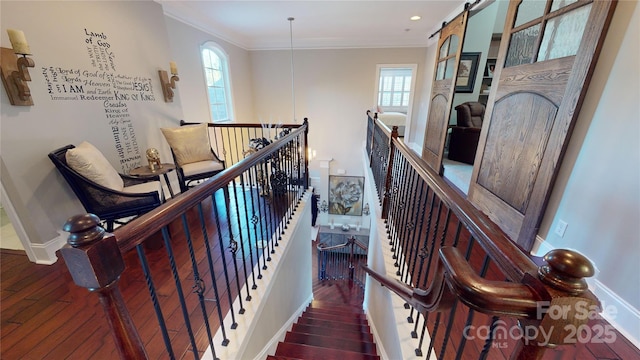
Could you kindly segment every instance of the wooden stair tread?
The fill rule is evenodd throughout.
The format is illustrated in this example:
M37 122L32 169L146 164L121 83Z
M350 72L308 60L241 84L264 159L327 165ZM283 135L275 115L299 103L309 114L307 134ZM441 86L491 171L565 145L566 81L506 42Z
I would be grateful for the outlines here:
M309 306L310 308L319 309L330 309L335 312L348 313L354 313L363 314L364 312L361 306L351 305L346 305L338 303L322 301L317 300L313 300Z
M373 336L369 333L365 333L354 331L348 331L337 329L328 329L325 327L320 327L304 324L294 324L291 331L294 332L319 335L326 335L329 333L333 336L342 338L349 339L356 341L364 341L373 342Z
M313 326L329 328L331 332L332 331L338 329L342 330L362 332L369 333L370 329L369 325L355 324L346 323L328 320L309 318L300 317L297 322L299 324L304 324Z
M333 315L321 313L317 313L305 312L300 318L311 319L330 321L334 321L340 323L351 324L368 325L368 320L360 317L356 317L340 315Z
M288 332L285 337L284 342L300 344L334 349L351 351L361 353L376 355L377 353L375 343L364 341L355 341L348 339L336 337L302 333Z
M344 310L341 310L342 306L332 306L328 304L315 304L311 303L306 309L305 311L309 311L327 313L334 313L338 312L347 313L352 315L363 316L367 316L362 309L357 307L353 306L344 307Z
M316 314L322 316L322 315L343 317L346 316L352 318L367 319L366 314L362 313L358 313L350 312L351 313L343 312L343 313L321 308L312 308L310 307L305 310L305 314Z
M353 360L378 360L381 358L377 355L365 354L349 351L318 347L314 346L290 343L286 343L280 342L277 347L276 354L284 356L296 357L307 360L325 360L330 359Z

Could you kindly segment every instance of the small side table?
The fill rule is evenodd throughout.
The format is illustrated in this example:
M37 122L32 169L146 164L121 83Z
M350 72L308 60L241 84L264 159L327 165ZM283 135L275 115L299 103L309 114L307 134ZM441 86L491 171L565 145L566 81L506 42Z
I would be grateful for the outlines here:
M163 163L162 168L158 168L153 171L147 166L141 166L130 170L129 175L141 178L159 178L159 175L163 175L170 194L173 199L174 194L168 178L167 174L172 171L176 168L175 164L169 163Z

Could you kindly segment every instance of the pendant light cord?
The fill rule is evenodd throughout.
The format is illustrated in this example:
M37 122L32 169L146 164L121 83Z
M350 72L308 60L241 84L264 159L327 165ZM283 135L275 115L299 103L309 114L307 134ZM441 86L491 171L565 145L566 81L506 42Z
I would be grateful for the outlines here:
M291 79L292 95L293 117L294 122L297 123L295 104L295 90L294 71L294 67L293 46L292 23L294 19L292 16L287 19L290 23L290 47L291 69Z

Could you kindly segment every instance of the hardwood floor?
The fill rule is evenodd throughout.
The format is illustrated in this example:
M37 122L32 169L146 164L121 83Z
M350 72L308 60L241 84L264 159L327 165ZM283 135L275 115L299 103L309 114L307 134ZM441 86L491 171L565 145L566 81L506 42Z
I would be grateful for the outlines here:
M0 250L0 358L8 360L19 359L113 359L117 357L106 319L95 295L73 284L62 258L52 266L38 265L29 262L24 252L12 250ZM145 341L150 358L168 358L156 324L150 322L154 317L148 303L148 293L138 290L145 285L138 283L145 280L128 268L122 278L121 285L123 295L141 331L141 336ZM615 343L604 346L600 344L588 344L571 351L548 351L544 359L640 359L640 352L623 337L618 335ZM316 279L316 256L314 256L314 297L319 300L338 301L356 307L361 307L363 296L362 289L347 282L321 282ZM183 342L187 353L177 353L176 357L192 358L187 342ZM188 256L186 247L176 247L177 256ZM127 262L137 261L135 252L124 255ZM150 257L159 256L160 249L147 251ZM171 337L177 337L176 331L171 329Z

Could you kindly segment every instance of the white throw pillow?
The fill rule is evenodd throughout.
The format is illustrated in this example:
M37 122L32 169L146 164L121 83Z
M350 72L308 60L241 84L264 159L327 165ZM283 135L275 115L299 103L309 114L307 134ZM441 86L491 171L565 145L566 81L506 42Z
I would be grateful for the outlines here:
M178 128L160 128L169 145L172 149L175 155L178 165L182 167L183 165L195 162L209 160L215 160L211 150L208 134L207 124L202 124L198 125L192 125L182 126Z
M67 151L65 156L67 163L71 168L79 173L86 178L102 186L118 191L122 191L124 184L122 179L118 173L99 150L89 143L84 141L76 147Z

